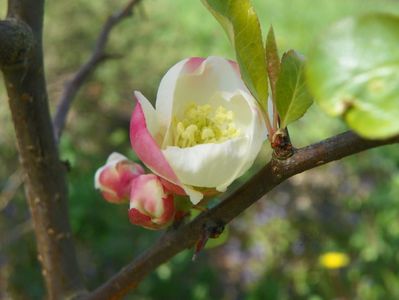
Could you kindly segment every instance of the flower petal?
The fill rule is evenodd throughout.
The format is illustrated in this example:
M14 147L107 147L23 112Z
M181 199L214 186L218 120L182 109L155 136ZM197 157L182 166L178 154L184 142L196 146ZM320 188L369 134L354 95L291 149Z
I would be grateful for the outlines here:
M186 193L189 197L191 202L195 205L197 204L203 199L204 195L204 194L198 191L197 191L191 187L184 184L182 184L182 187Z
M159 177L153 174L139 175L132 183L130 198L130 206L129 215L131 223L152 229L158 229L166 226L172 222L174 218L175 212L174 199L173 195L165 191Z
M199 105L202 105L209 102L209 100L217 91L228 92L232 93L239 89L248 91L239 74L231 61L225 59L220 57L208 57L207 59L199 58L193 58L186 60L180 62L169 70L164 77L161 82L158 92L156 104L156 110L159 118L162 119L162 124L172 125L173 116L181 120L188 105L193 102ZM171 143L170 127L168 127L162 145L162 149Z
M237 178L241 176L252 166L262 147L263 143L267 138L267 130L260 109L252 95L249 94L243 91L237 91L233 96L224 98L230 102L229 108L235 113L236 119L236 124L248 138L247 151L240 167L238 167L235 173L232 173L230 179L227 179L225 183L216 187L217 190L222 192Z
M171 68L167 72L162 79L159 86L157 94L157 100L155 105L159 122L163 126L167 127L170 122L172 113L173 101L177 83L178 83L178 79L182 72L186 63L190 61L189 59L185 59L176 64Z
M164 208L162 199L167 196L161 183L157 176L153 174L146 174L137 177L132 183L130 199L130 208L135 208L142 212L144 212L153 218L158 218L164 213Z
M224 191L230 183L247 171L253 163L266 137L266 131L260 111L256 102L241 79L238 65L234 62L218 57L192 58L181 61L170 69L162 79L158 92L155 110L146 98L141 93L135 92L138 103L132 117L131 128L131 143L139 158L155 173L171 183L172 188L168 189L182 193L181 187L194 204L200 201L204 195L195 187L215 188L219 191ZM220 105L236 114L235 124L242 134L238 137L218 144L205 144L183 149L174 146L172 142L172 128L176 120L182 120L189 105L193 102L197 105L210 104L216 106Z
M96 189L100 189L101 187L100 180L100 176L104 169L109 168L110 166L114 167L119 161L128 160L128 158L121 154L116 152L112 152L108 157L105 165L98 169L95 174L94 184Z
M139 100L133 112L130 125L130 137L132 148L143 163L155 173L160 176L175 184L180 185L179 181L173 170L164 156L148 128L152 126L145 121L152 120L151 114L146 115L150 110L143 111L143 106ZM146 104L146 101L142 102Z
M121 154L114 152L109 156L105 165L99 169L97 171L95 175L95 187L100 190L104 198L111 203L122 203L129 198L131 183L137 176L144 174L144 169L139 165L129 160Z
M190 201L196 204L203 198L203 194L181 183L150 132L147 127L149 125L145 120L153 120L155 112L148 100L141 93L135 93L138 101L132 115L130 126L130 138L132 147L142 162L156 174L162 177L174 185L167 185L167 189L175 185L182 188L186 194L190 197ZM172 191L181 195L182 191L173 187ZM157 133L153 132L155 136Z
M217 107L220 105L231 111L236 115L234 121L242 136L220 143L212 143L197 145L193 147L185 148L181 148L173 146L166 147L163 152L181 182L186 185L201 187L215 187L219 191L225 191L227 187L237 178L247 171L254 161L257 156L266 137L266 129L258 107L252 96L244 91L239 90L234 93L226 93L228 92L217 93L212 97L208 101Z
M108 165L112 163L113 165L117 165L115 164L121 161L128 160L130 160L127 157L117 152L112 152L108 157L106 163Z
M162 138L159 136L163 134L159 125L158 117L155 110L150 102L143 94L138 91L134 91L134 96L138 103L140 103L145 119L146 126L149 132L156 141L159 142L158 140Z
M184 181L183 183L187 185L202 187L213 187L225 184L226 178L230 178L242 164L242 160L246 153L248 141L247 137L240 137L221 143L200 144L193 147L185 148L170 146L163 150L163 152L179 178Z

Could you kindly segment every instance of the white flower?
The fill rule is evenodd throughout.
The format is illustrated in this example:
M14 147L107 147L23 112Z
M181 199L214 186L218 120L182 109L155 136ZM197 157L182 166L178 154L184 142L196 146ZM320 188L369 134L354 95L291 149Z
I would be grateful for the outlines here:
M137 104L132 115L130 130L131 144L139 158L156 174L164 179L164 185L178 194L187 194L195 205L206 195L215 191L222 192L237 178L245 173L252 165L260 150L267 133L259 106L244 84L240 76L237 63L218 57L208 58L189 58L178 63L169 70L163 78L159 86L155 108L150 103L140 92L135 92Z

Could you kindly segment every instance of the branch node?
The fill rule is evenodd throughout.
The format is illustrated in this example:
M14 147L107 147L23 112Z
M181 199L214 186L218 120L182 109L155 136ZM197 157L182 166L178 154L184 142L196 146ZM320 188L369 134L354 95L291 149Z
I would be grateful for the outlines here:
M0 68L5 69L9 69L22 68L26 67L31 56L35 41L31 28L25 23L14 18L8 18L8 19L0 21L0 38L1 42L0 49Z
M205 222L202 226L201 235L197 242L196 243L194 253L192 259L194 262L198 256L198 255L204 248L209 238L217 238L221 235L224 230L225 227L225 223L221 221L215 221L210 219Z
M281 160L285 160L291 157L295 153L295 149L292 144L290 138L288 131L285 127L284 129L280 129L273 135L271 144L274 151L273 156L277 159Z

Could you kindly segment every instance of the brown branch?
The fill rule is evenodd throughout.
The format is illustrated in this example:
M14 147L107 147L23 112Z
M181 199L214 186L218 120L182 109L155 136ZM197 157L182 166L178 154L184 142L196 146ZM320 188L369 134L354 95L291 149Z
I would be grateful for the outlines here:
M89 76L93 73L100 63L107 59L118 57L118 56L106 54L105 50L111 30L124 19L131 15L135 5L139 4L141 0L130 0L122 9L116 12L109 17L103 26L101 31L98 37L93 51L90 57L87 61L78 71L71 80L67 82L61 96L53 122L55 136L57 140L60 138L65 125L68 112L73 101L77 93Z
M48 104L43 63L42 37L44 6L44 0L29 1L23 0L9 0L7 19L0 22L0 66L9 98L9 104L16 134L17 144L21 162L25 175L25 189L34 227L38 250L49 299L60 299L71 298L84 292L83 286L72 240L68 215L67 198L67 189L64 166L59 159L58 151L54 138Z
M89 295L86 299L100 300L104 299L120 299L139 284L146 275L181 251L193 246L205 228L226 224L275 187L291 176L338 159L372 148L395 143L399 143L399 136L390 139L377 141L366 140L351 132L347 132L312 145L295 151L294 155L285 160L279 160L275 158L269 163L250 180L218 205L199 216L191 222L174 231L167 232L153 247L126 266L109 280Z

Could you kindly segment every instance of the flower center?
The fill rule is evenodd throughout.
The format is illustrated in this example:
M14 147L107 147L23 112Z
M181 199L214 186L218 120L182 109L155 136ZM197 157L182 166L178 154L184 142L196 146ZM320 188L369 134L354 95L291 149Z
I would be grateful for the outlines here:
M236 128L234 120L234 113L230 110L228 110L222 106L215 108L208 104L202 105L198 105L193 103L186 109L183 120L174 120L173 133L173 141L174 145L183 148L194 146L198 144L213 143L219 143L235 137L239 136L240 130Z

